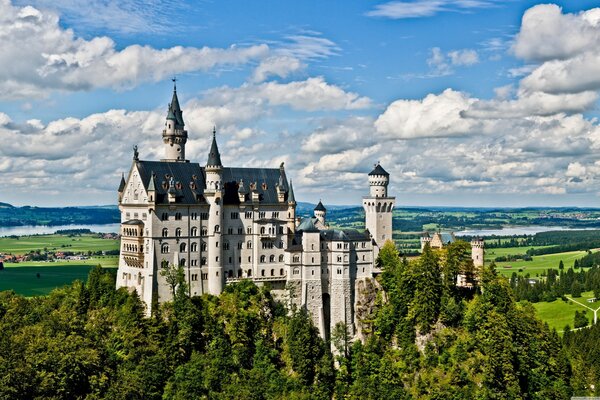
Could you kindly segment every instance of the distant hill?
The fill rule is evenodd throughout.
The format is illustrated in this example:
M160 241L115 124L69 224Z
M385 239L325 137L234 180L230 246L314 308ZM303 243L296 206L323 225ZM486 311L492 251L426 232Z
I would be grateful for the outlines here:
M117 206L68 207L61 208L49 207L33 207L29 206L17 207L4 203L0 203L0 226L10 227L11 226L44 225L51 226L77 224L107 224L120 222L120 216Z

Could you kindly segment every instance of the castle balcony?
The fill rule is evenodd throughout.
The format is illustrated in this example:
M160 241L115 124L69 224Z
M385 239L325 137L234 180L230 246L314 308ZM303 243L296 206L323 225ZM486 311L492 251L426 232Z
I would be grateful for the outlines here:
M275 233L261 233L260 236L261 240L275 240L277 236Z

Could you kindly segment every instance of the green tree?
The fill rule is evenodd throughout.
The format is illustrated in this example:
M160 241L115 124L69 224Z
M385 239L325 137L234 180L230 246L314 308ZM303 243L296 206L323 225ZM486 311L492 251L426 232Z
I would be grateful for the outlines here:
M173 264L169 264L166 262L162 262L161 265L160 276L164 277L167 284L170 286L172 294L172 298L175 299L177 294L182 294L186 292L185 276L185 272L182 266L177 266Z
M410 265L409 275L409 279L414 287L414 293L409 305L408 316L423 334L430 331L431 325L437 321L439 315L442 292L442 284L438 257L427 244L420 258Z
M580 328L588 326L589 322L585 310L581 311L581 312L577 311L575 312L574 321L574 328Z

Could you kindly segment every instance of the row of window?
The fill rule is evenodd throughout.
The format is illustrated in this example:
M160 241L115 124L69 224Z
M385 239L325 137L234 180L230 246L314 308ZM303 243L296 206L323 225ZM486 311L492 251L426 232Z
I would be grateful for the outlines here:
M130 212L126 212L125 217L126 220L130 220L132 215ZM138 216L141 215L137 212L134 212L133 215L133 219L137 219L141 218ZM146 220L147 219L147 215L146 213L142 213L141 216L142 216L142 220Z
M194 212L190 214L190 220L196 220L200 219L203 220L209 220L209 212L204 212L198 213ZM161 215L161 221L169 221L169 213L164 211ZM234 220L240 218L239 212L230 212L230 219ZM253 215L253 211L246 211L244 215L244 219L252 219ZM177 212L173 215L175 220L182 220L182 213ZM275 219L279 218L279 211L275 211L271 213L271 218ZM266 218L266 212L260 210L259 214L259 218L262 219ZM144 212L142 216L144 220L148 217ZM130 219L130 214L128 211L126 214L127 219ZM138 213L134 213L134 218L138 218ZM288 213L288 219L292 215Z
M194 237L198 236L198 227L192 227L190 231L190 236ZM169 232L168 228L162 228L162 237L169 237ZM208 227L201 227L201 236L206 236L208 233ZM182 228L176 228L175 233L176 238L182 235ZM268 230L268 233L274 235L275 233L275 228L271 226ZM217 233L220 231L220 226L217 224L214 228L214 232ZM260 233L265 235L267 231L265 227L261 227ZM284 227L279 227L279 234L284 234ZM233 228L228 228L228 234L232 235L234 232ZM239 227L237 231L238 234L243 234L243 228ZM252 234L252 230L250 226L247 229L247 234Z

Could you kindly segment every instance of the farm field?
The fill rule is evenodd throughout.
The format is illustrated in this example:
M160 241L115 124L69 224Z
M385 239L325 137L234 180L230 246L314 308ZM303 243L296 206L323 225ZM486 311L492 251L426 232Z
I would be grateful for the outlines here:
M558 265L562 259L565 269L573 268L574 261L582 257L588 253L585 251L572 251L562 253L534 256L532 261L519 261L497 262L496 265L498 273L509 277L513 272L517 272L519 274L530 274L531 278L539 274L550 268L558 269ZM520 268L522 271L518 272Z
M549 327L557 330L561 334L567 324L573 329L574 321L575 311L587 311L586 316L590 324L593 323L593 312L581 306L570 301L566 302L560 299L558 299L553 302L540 302L532 304L536 310L538 317L543 321L548 323ZM573 299L595 309L600 307L600 301L592 303L587 303L587 299L593 297L593 292L582 292L582 297Z
M71 264L73 265L65 266L41 267L37 266L19 267L7 267L0 271L0 291L9 290L14 290L15 292L24 296L39 296L46 295L55 288L70 284L75 280L87 281L88 272L94 267L91 265L76 263Z
M65 266L91 266L100 265L103 267L118 267L118 256L114 256L95 256L85 260L62 260L49 262L45 261L28 261L16 263L4 263L5 267L13 268L36 267L40 267L49 268Z
M118 250L120 245L119 240L107 239L100 238L95 235L87 234L88 235L75 236L71 237L63 235L46 235L22 236L18 238L4 237L0 238L0 253L9 253L18 255L27 253L31 251L47 249L52 250L78 252Z

